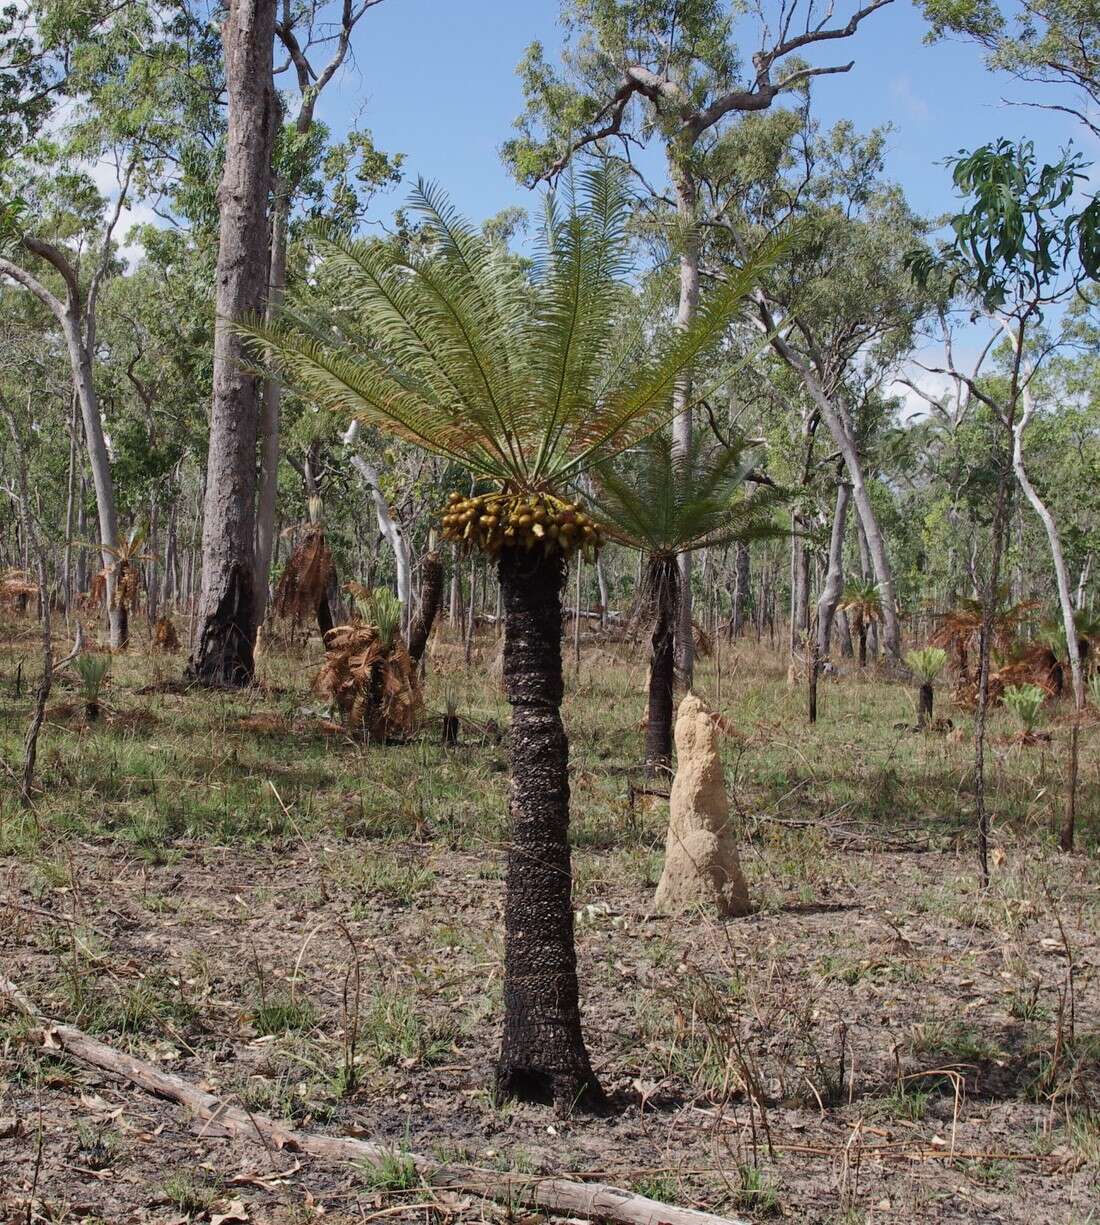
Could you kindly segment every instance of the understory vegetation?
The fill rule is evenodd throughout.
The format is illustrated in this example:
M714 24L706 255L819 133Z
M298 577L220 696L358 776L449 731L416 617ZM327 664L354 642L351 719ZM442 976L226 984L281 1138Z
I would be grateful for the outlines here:
M723 758L755 914L733 924L662 919L651 912L668 817L659 782L638 789L639 721L645 708L645 672L629 642L587 642L568 676L563 714L572 732L574 899L587 1045L617 1116L550 1120L536 1107L497 1104L485 1074L494 1059L501 1006L506 707L485 666L498 647L493 632L475 638L470 666L428 667L424 731L405 746L366 744L325 720L307 680L320 661L320 641L264 655L257 689L217 695L167 684L173 672L139 644L114 662L97 721L85 719L78 677L62 679L47 717L34 807L0 792L0 958L45 1013L292 1126L349 1134L362 1125L395 1145L389 1166L359 1171L188 1133L175 1112L31 1041L30 1025L12 1009L0 1016L0 1088L27 1131L22 1146L0 1138L15 1187L37 1180L45 1220L213 1217L243 1195L253 1221L351 1220L405 1204L445 1216L470 1209L428 1190L400 1154L419 1151L493 1170L599 1173L605 1181L720 1213L850 1222L895 1217L1027 1221L1027 1203L1043 1202L1050 1219L1087 1222L1100 1185L1100 1037L1095 935L1100 917L1100 725L1088 723L1080 738L1079 855L1056 850L1071 719L1066 702L1049 715L1050 741L1023 743L1007 710L991 718L992 885L982 890L974 858L971 716L948 707L953 728L913 733L917 691L870 669L821 683L818 723L805 724L803 691L785 687L785 658L748 638L698 663L696 686L724 718ZM17 758L31 697L23 680L36 649L31 622L6 620L0 642L0 750ZM440 743L448 700L462 725L457 748Z

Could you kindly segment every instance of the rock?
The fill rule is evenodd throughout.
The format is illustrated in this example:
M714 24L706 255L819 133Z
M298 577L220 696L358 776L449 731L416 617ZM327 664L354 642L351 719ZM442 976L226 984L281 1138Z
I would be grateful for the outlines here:
M702 908L714 910L722 917L741 916L750 912L748 894L729 820L729 806L716 739L717 730L712 715L701 700L690 692L679 705L675 730L677 769L671 791L665 865L654 899L661 913L675 913Z

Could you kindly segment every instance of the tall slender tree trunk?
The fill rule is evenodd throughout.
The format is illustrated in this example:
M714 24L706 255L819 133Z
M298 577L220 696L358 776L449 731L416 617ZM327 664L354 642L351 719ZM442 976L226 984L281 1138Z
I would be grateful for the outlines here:
M118 517L108 451L93 380L92 357L85 344L77 311L70 306L62 323L69 354L77 398L80 405L96 499L102 562L106 576L106 596L111 650L122 650L127 646L128 632L115 597L117 586L117 550L119 543Z
M837 497L830 540L828 569L826 579L818 601L817 616L817 647L819 660L830 655L833 625L836 611L843 593L843 555L847 513L851 490L847 483L841 482L837 489Z
M191 680L211 686L241 686L253 678L256 625L255 570L256 451L259 403L258 380L241 365L242 341L232 328L236 321L263 311L269 263L267 213L272 141L278 111L272 76L272 63L276 0L231 0L223 30L228 98L228 121L225 168L218 195L220 217L214 349L213 396L202 535L202 585L198 611L199 625L188 670Z
M498 561L505 620L503 683L512 711L510 735L511 779L510 821L505 910L504 1028L496 1075L497 1096L555 1105L559 1111L606 1108L604 1094L591 1068L581 1029L572 908L569 819L568 743L559 713L563 694L562 651L562 595L566 571L559 555L505 548Z
M687 329L697 314L700 289L700 256L698 238L695 231L697 195L697 187L689 171L674 152L669 159L682 245L679 260L679 296L676 326ZM675 668L681 683L690 688L693 679L694 651L692 600L692 552L679 554L679 596L675 640ZM692 448L693 422L690 407L692 383L691 370L685 370L678 380L673 400L677 413L672 424L673 454L685 458Z
M679 592L679 569L675 559L651 558L646 583L655 601L656 619L652 633L648 695L648 713L645 743L645 765L651 771L669 767L672 757L674 677L674 644Z
M802 538L798 536L792 536L791 579L791 613L790 642L792 655L796 654L802 649L809 626L809 553ZM796 519L796 524L801 527L801 522Z
M407 629L412 606L411 558L407 540L399 524L393 519L388 505L381 492L378 472L374 465L359 455L351 454L351 462L367 487L372 499L379 530L393 551L397 582L397 593L403 609L403 628ZM359 435L359 423L354 421L345 433L343 440L346 447L355 446Z
M745 622L750 592L751 574L750 567L751 563L750 550L747 542L739 541L736 546L735 577L730 626L730 639L740 638Z
M257 624L263 623L269 597L270 578L274 549L278 494L278 473L280 454L280 426L282 386L278 379L270 378L264 381L259 423L260 455L257 502L254 586ZM267 294L267 320L272 323L283 302L286 286L288 226L290 204L285 179L280 175L275 182L271 226L271 250Z
M71 403L69 430L69 459L68 464L64 556L63 563L62 586L67 624L73 608L73 575L72 571L73 551L73 540L76 510L78 456L79 452L77 434L79 426L79 407L74 394Z

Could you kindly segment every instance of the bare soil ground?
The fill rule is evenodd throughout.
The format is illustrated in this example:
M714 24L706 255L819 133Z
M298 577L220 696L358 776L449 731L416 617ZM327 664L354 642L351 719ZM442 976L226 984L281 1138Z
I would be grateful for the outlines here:
M390 1140L398 1157L383 1171L343 1167L221 1136L173 1105L43 1047L35 1027L0 1002L0 1222L175 1222L187 1220L272 1222L533 1218L529 1211L420 1187L399 1156L406 1149L485 1168L587 1176L732 1216L817 1222L1087 1222L1100 1220L1100 794L1095 725L1081 733L1080 851L1064 857L1049 834L1064 798L1066 730L1050 712L1051 741L1022 747L1003 713L993 727L994 881L983 893L975 871L969 718L945 707L963 735L911 734L914 694L895 681L852 673L823 688L819 724L806 726L803 693L786 689L784 661L746 641L705 666L698 684L730 723L727 767L756 914L727 924L652 914L668 806L658 797L631 798L645 670L627 649L589 648L570 684L577 930L586 1030L594 1062L617 1107L611 1119L558 1118L540 1109L496 1106L488 1092L499 1027L507 712L483 664L432 671L428 704L440 711L445 686L457 697L465 731L458 751L443 750L435 723L413 745L361 747L333 731L308 687L317 650L264 659L265 687L241 696L192 693L154 683L178 675L182 664L135 651L115 663L103 719L86 726L73 688L59 688L43 738L36 807L24 813L9 778L0 779L0 973L16 981L40 1011L293 1127ZM15 767L36 667L31 627L11 625L0 642L0 751Z

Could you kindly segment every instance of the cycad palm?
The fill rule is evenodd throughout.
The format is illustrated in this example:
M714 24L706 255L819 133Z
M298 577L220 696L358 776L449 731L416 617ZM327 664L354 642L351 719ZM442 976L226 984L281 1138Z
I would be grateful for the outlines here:
M841 602L840 608L851 616L853 628L858 636L859 646L859 667L865 667L867 660L867 636L870 625L882 622L883 616L880 593L877 584L870 580L853 580L846 585Z
M562 724L561 597L567 557L576 549L598 547L598 531L566 497L572 481L659 429L672 415L672 392L681 371L719 338L768 259L759 258L708 300L691 329L655 333L652 325L625 333L618 325L629 290L628 198L620 177L606 168L584 177L581 195L564 214L549 204L540 247L530 274L457 215L437 191L420 186L412 201L424 224L424 254L410 255L391 245L324 238L316 243L324 259L314 291L287 314L279 328L253 332L300 393L328 408L358 418L462 464L495 491L460 503L453 495L444 535L497 557L505 615L504 686L511 707L511 841L507 867L504 1036L496 1073L498 1096L599 1108L604 1102L581 1036L573 931L568 820L567 741Z
M755 455L745 447L721 447L705 453L697 436L688 454L678 454L665 430L646 439L623 464L602 467L597 476L597 506L609 534L646 555L647 563L640 600L653 614L645 758L648 769L667 767L671 759L674 674L674 635L680 596L679 571L676 559L679 554L779 534L770 517L781 496L776 488L763 485L751 496L745 496Z

